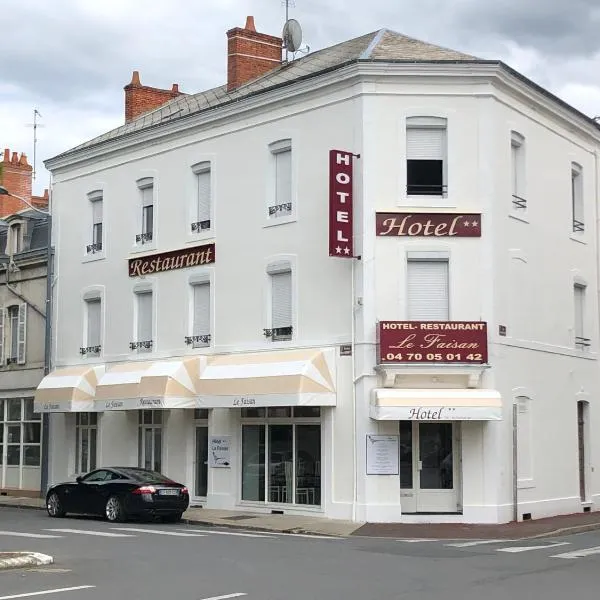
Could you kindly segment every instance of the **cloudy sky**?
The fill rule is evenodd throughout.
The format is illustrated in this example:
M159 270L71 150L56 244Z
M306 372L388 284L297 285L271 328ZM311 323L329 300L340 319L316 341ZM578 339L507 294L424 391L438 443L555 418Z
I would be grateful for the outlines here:
M38 130L38 176L33 188L39 193L50 181L41 161L124 122L124 85L130 81L132 69L140 70L143 84L166 88L177 82L183 92L195 92L224 83L226 68L226 29L244 24L246 15L254 14L258 31L279 35L286 9L280 0L19 0L3 10L0 46L0 146L25 152L32 158L33 136L31 126L34 107L41 113L43 127ZM312 51L383 27L481 57L501 59L592 117L600 113L600 0L375 0L290 0L290 14L302 23L305 41Z

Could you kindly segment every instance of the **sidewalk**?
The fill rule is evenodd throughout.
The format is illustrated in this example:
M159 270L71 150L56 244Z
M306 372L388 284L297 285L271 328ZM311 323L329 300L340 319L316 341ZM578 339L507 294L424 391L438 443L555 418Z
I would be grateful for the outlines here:
M224 527L234 529L248 529L269 532L305 534L342 537L350 536L413 539L517 539L543 537L562 534L583 532L600 529L600 512L574 514L521 522L495 525L444 524L361 523L289 514L283 515L196 508L190 508L183 515L184 522L205 526ZM37 498L20 498L0 495L0 506L40 509L44 509L44 500Z

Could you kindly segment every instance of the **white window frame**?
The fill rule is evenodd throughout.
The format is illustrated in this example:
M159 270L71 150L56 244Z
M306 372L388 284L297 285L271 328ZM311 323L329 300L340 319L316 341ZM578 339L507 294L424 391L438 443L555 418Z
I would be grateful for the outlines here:
M3 314L0 318L0 333L2 336L2 341L0 344L0 354L3 361L2 363L24 365L27 360L27 325L28 305L25 303L11 304L0 310ZM16 356L13 356L14 351L13 344L16 343ZM16 309L15 319L10 315Z
M585 212L583 170L582 166L575 162L571 162L571 201L572 223L572 236L581 237L585 234Z
M152 442L151 469L161 472L164 463L165 449L165 411L161 410L140 410L138 416L138 466L145 469L145 449L144 438L146 430L152 430L151 438ZM155 431L160 430L161 447L160 452L158 469L155 469L156 463L156 440ZM151 423L144 423L145 418L149 412L151 415Z
M514 215L522 217L526 216L527 212L526 166L526 141L524 136L520 133L513 130L511 133L510 147L511 151L510 157L511 197L510 212Z
M203 271L194 274L188 278L189 292L188 325L187 329L188 333L185 339L186 344L190 349L204 348L208 348L212 346L214 342L213 336L214 324L214 302L213 271ZM204 333L196 331L195 314L195 302L196 286L208 285L209 304L208 325L209 331ZM203 336L208 335L209 337L207 341L199 340L195 339L196 336Z
M446 266L446 274L447 278L446 287L447 292L446 303L446 319L436 319L433 321L447 321L451 320L451 272L450 257L448 253L444 252L406 252L406 284L405 288L406 308L406 320L423 321L430 319L416 318L411 314L411 306L409 272L411 263L444 263Z
M104 321L103 314L103 300L101 294L84 296L84 325L83 329L84 335L84 345L80 352L83 356L88 358L93 357L97 357L102 354L103 338L103 325ZM90 340L90 307L91 303L98 303L99 305L98 342L93 344L94 340ZM93 350L97 347L99 347L98 351Z
M587 337L586 332L588 331L587 316L587 285L581 281L575 281L573 285L574 309L574 344L577 349L583 351L589 350L591 343L591 339Z
M24 233L25 223L21 221L11 223L8 229L7 236L8 241L7 246L7 254L11 257L23 251Z
M297 201L295 167L295 152L292 138L284 138L268 144L269 174L268 179L267 202L265 209L265 226L275 226L297 221ZM278 181L277 172L277 167L278 155L290 152L290 191L289 202L285 199L280 200L277 196ZM283 206L291 203L290 207Z
M196 241L214 237L215 233L215 207L214 209L216 180L215 175L215 162L212 158L193 164L190 168L192 179L189 207L189 221L187 225L187 234L191 241ZM206 175L208 173L209 181L209 186L208 211L206 215L199 215L199 178ZM208 227L201 229L199 224L206 220L210 221ZM200 219L200 216L208 217L208 219Z
M270 261L266 266L267 284L267 326L264 331L265 338L271 343L288 343L297 338L296 323L296 281L297 275L295 266L291 260L287 259ZM273 277L285 273L290 273L290 319L291 335L274 336L273 331L276 325L273 321Z
M138 195L138 202L136 205L136 229L133 242L133 250L138 252L152 250L156 248L157 238L157 227L158 223L157 214L158 180L154 173L140 178L136 181L136 187ZM142 236L145 232L145 192L147 190L151 190L152 210L152 239L148 240L143 240Z
M76 418L75 427L75 458L75 473L79 475L91 472L97 468L98 444L98 413L92 412L79 412L75 414ZM82 452L83 432L87 434L88 445L87 452L86 463L84 466L82 460L83 455ZM90 452L91 446L90 440L93 436L94 440L95 456ZM84 414L86 422L84 424Z
M157 320L156 315L157 303L155 286L151 284L138 284L133 288L134 298L134 305L133 336L132 342L135 343L152 341L150 348L144 347L130 348L130 352L145 353L150 353L156 351L157 342L156 337L156 324ZM143 340L139 339L140 321L139 296L144 294L151 294L152 298L151 306L152 306L151 330L152 336L151 340Z

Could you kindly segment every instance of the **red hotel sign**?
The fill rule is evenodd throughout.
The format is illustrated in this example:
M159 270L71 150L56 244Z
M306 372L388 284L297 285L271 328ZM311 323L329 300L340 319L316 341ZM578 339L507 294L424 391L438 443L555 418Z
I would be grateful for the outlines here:
M448 322L418 321L380 321L379 326L379 364L410 363L487 363L487 324L483 322L452 321Z
M348 258L354 258L353 239L353 153L331 149L329 156L329 256Z
M381 236L433 237L481 237L481 214L433 213L376 213L376 235Z
M155 273L190 267L199 266L210 264L215 262L215 243L209 244L138 257L129 259L128 264L129 276L134 277L155 274Z

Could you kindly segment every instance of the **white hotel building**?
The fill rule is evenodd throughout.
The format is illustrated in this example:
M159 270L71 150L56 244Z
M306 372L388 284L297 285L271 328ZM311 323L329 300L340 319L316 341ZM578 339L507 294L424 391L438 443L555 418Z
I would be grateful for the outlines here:
M57 258L54 309L53 371L36 392L36 410L50 413L50 482L105 465L140 465L158 469L189 486L195 503L210 508L309 514L360 521L496 523L597 509L600 498L600 449L590 433L600 426L598 344L598 158L600 131L593 121L498 61L483 60L381 30L280 65L280 40L255 32L252 20L228 33L228 85L197 94L143 87L136 76L126 90L128 120L123 126L46 162L53 175L54 240ZM329 255L330 150L352 153L353 257Z

